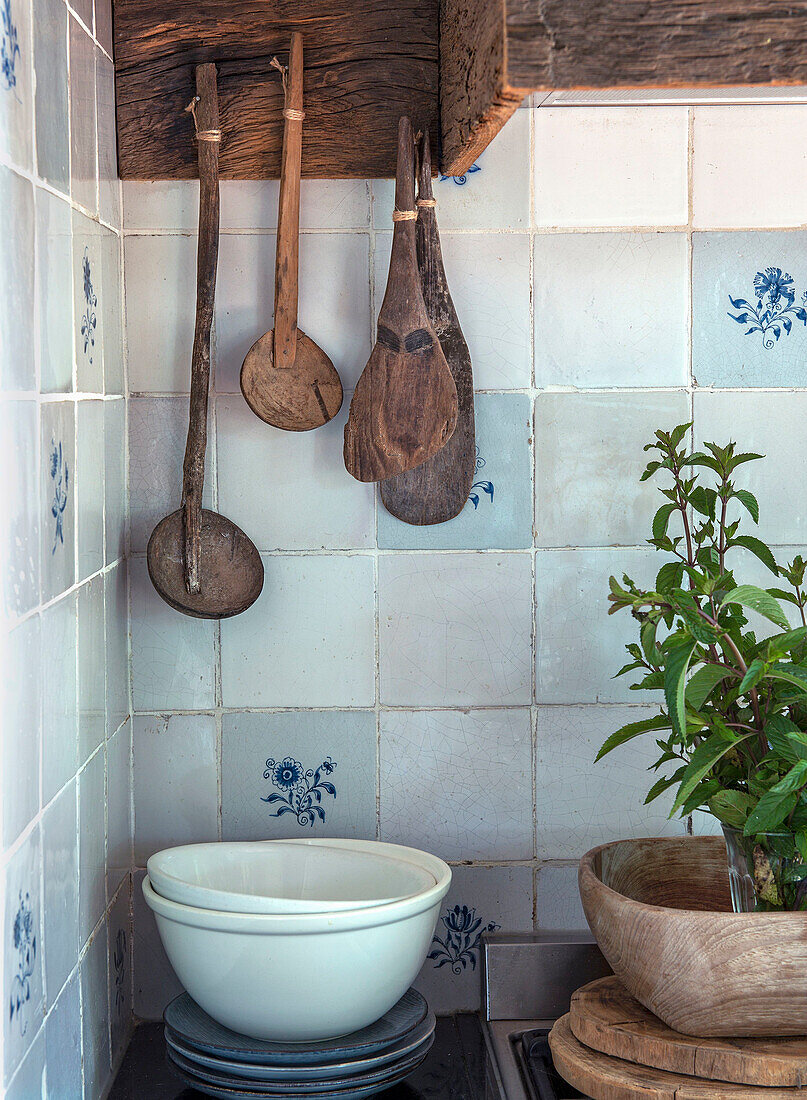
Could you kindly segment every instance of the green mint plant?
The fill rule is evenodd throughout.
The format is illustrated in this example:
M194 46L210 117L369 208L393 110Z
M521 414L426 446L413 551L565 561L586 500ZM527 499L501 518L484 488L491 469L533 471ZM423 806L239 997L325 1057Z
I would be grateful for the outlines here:
M753 877L757 909L807 909L807 612L806 564L801 555L782 568L765 542L740 530L743 523L759 521L759 505L752 493L736 484L737 472L762 455L738 452L735 443L690 452L684 443L691 424L681 424L669 432L659 431L644 449L654 453L640 480L659 477L664 502L653 517L650 544L667 557L649 591L628 578L610 578L609 615L627 608L636 620L639 640L626 646L630 659L617 674L639 676L630 689L665 693L658 715L623 726L606 740L596 759L639 736L654 734L660 755L651 769L659 776L646 797L647 804L672 787L677 789L670 816L704 809L735 832ZM750 553L771 573L772 587L742 583L738 573ZM776 628L771 637L757 637L745 613L756 612ZM796 608L792 629L782 605Z

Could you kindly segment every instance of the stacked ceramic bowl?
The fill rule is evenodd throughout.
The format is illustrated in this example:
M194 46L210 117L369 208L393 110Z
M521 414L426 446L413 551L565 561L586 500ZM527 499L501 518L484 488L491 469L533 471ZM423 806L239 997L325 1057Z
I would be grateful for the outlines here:
M219 1057L199 1047L181 1028L167 1023L167 1037L175 1040L170 1054L181 1070L198 1075L197 1089L231 1088L235 1066L241 1065L245 1096L317 1095L318 1091L333 1097L366 1096L394 1082L388 1077L383 1085L357 1079L382 1070L407 1073L425 1056L431 1039L425 1002L408 990L426 958L439 911L452 876L444 861L414 849L372 841L304 840L189 845L152 855L143 887L145 899L154 912L163 946L196 1011L238 1038L272 1043L271 1062L257 1062L228 1037L221 1045L230 1052L218 1069L199 1060ZM394 1009L398 1030L386 1024L382 1044L371 1051L353 1034L378 1024ZM300 1056L302 1049L288 1044L305 1044L311 1072L295 1080L296 1061L282 1061L277 1046ZM405 994L423 1009L423 1018L401 1017L398 1006ZM316 1062L316 1050L340 1036L351 1037L324 1051ZM225 1075L203 1088L204 1075ZM357 1078L350 1086L341 1083L348 1077Z

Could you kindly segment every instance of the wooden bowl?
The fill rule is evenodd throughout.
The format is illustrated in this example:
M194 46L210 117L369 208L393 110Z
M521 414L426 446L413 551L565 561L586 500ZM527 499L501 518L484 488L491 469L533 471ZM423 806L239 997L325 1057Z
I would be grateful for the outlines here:
M807 913L735 913L731 911L725 844L721 837L709 836L616 841L593 849L580 861L579 886L586 917L603 955L629 992L672 1029L695 1036L775 1036L807 1034Z

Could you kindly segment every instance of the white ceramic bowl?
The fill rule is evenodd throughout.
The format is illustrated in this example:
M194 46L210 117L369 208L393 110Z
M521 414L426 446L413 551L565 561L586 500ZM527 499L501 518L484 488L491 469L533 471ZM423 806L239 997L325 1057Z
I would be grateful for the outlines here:
M370 842L328 841L332 845L368 854L395 854L440 875L429 890L383 905L319 913L255 914L220 911L181 904L156 894L147 875L142 883L145 900L155 914L158 929L168 957L178 977L191 996L211 1017L237 1032L253 1037L278 1041L303 1042L336 1037L365 1027L385 1014L409 988L426 958L442 901L450 887L451 871L440 859L414 850ZM293 846L286 848L288 859L296 858Z
M152 889L169 900L206 909L244 913L280 913L333 912L390 903L428 891L442 875L442 862L405 848L371 842L346 842L323 839L303 839L286 841L205 843L170 848L150 856L147 867Z

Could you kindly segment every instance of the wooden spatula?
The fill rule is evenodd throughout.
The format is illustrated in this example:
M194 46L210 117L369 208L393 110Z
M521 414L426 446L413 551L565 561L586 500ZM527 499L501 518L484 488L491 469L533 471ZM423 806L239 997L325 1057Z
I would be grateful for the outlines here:
M427 314L438 338L456 386L458 401L458 417L454 433L443 448L427 461L407 472L381 482L380 489L382 500L388 511L397 518L412 525L433 525L452 519L461 512L468 499L475 471L476 462L473 376L470 356L449 291L444 269L432 189L429 137L427 132L421 140L416 232L417 254L421 286Z
M344 434L344 459L347 470L359 481L368 482L393 477L423 463L443 447L453 433L457 418L457 391L440 344L426 312L417 266L415 233L414 178L414 143L410 120L403 116L399 122L393 241L387 287L378 320L376 345L355 389Z
M291 35L288 77L280 64L285 95L284 132L279 201L276 255L274 328L259 339L248 352L241 370L240 381L242 393L253 412L267 423L285 430L304 431L318 427L330 420L340 410L343 394L339 376L330 359L318 345L297 327L299 227L303 108L303 41L301 33Z

